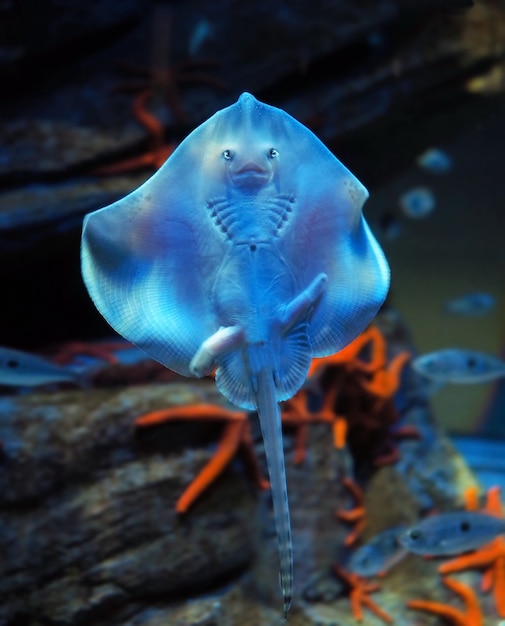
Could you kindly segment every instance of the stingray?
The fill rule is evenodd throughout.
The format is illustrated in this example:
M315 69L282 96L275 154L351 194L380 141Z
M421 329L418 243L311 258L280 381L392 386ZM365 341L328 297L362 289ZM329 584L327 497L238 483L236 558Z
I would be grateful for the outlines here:
M268 468L279 548L280 578L286 616L292 598L293 562L279 402L292 397L303 384L312 358L329 355L343 348L368 325L385 299L389 284L389 267L361 212L369 192L312 132L284 111L262 103L244 92L236 103L220 111L194 130L150 179L126 197L85 217L81 247L83 280L97 308L115 330L165 366L185 376L203 376L215 372L215 384L230 402L259 414Z

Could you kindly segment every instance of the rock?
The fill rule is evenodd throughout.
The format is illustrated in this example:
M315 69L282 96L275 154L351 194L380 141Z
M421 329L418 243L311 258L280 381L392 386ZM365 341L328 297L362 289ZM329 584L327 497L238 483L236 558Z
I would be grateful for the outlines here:
M206 396L206 385L194 389L187 385L161 385L116 391L70 392L1 399L0 420L6 458L1 468L0 533L2 537L0 571L0 623L38 619L49 624L87 624L124 606L148 597L172 598L222 583L243 570L254 556L258 530L254 499L239 474L233 471L195 504L191 516L179 517L175 511L175 500L211 455L204 449L174 453L159 451L148 453L134 440L133 417L162 406L199 401Z
M69 228L81 223L82 215L98 209L123 197L145 182L149 174L142 173L131 176L121 176L75 181L70 185L65 183L51 185L43 184L27 187L23 187L0 194L0 234L3 252L32 247L34 243L44 237L45 230L39 227L49 221L51 230L58 230L63 233ZM12 231L22 232L18 239Z
M0 399L0 439L3 443L4 453L3 470L0 475L0 505L19 505L42 499L61 488L76 481L93 479L103 471L116 465L118 461L131 462L137 460L141 450L136 443L133 423L135 418L146 412L175 405L201 402L204 397L223 405L223 400L213 384L203 384L193 386L186 384L139 386L118 390L74 391L44 394L35 393L20 397L8 396Z

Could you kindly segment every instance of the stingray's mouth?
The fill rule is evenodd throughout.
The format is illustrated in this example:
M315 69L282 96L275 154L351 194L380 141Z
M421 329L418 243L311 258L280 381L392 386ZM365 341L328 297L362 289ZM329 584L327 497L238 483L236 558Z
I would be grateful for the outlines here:
M238 170L229 174L233 183L239 186L246 185L246 186L253 185L260 185L269 182L271 175L270 171L262 168L256 164L252 163L248 163Z

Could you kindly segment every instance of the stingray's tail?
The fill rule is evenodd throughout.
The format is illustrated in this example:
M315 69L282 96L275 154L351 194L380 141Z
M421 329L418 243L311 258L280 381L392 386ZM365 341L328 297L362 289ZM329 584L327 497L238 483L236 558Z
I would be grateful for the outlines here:
M262 430L272 495L275 523L279 546L280 566L280 581L284 604L284 618L286 616L291 604L293 583L293 563L291 531L287 492L283 445L280 410L276 398L276 392L273 372L271 368L264 367L259 370L255 392L257 409Z

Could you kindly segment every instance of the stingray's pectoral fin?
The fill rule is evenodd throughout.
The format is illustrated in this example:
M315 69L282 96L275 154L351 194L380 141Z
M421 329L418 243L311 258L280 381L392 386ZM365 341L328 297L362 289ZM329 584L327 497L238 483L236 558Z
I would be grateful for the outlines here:
M213 370L216 364L216 359L245 345L245 335L241 326L231 326L229 327L223 327L203 342L191 360L189 367L190 372L197 377L201 377L210 374Z
M281 326L281 333L286 332L303 319L307 317L311 310L325 291L328 279L326 273L319 273L308 286L285 307L280 320Z

